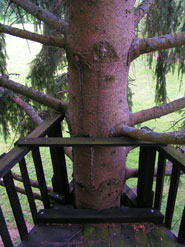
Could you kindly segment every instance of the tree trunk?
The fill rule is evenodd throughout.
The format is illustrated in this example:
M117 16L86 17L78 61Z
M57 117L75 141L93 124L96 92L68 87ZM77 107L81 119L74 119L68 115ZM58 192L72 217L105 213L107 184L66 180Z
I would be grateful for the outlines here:
M68 116L70 120L72 136L108 137L110 129L121 122L126 125L129 123L129 110L127 100L127 86L129 67L128 59L129 49L134 36L134 0L90 0L86 1L82 0L69 0L69 27L67 37L67 54L69 65L69 79L70 85L69 89L70 101ZM104 208L116 207L120 205L120 195L123 188L125 177L126 148L109 148L99 147L97 148L74 148L73 154L74 164L74 181L75 199L76 207L81 208L91 208L100 210Z

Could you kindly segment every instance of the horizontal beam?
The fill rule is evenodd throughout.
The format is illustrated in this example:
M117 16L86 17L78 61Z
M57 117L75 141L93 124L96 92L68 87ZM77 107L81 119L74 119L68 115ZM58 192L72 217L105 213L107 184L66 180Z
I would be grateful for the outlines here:
M160 211L148 208L129 208L125 207L106 209L99 211L87 209L76 209L69 207L65 206L60 209L55 210L49 209L41 210L36 217L36 223L77 223L81 224L86 223L90 224L91 223L131 223L151 222L160 224L163 220L163 216Z
M17 143L18 146L23 147L29 147L29 148L42 146L43 147L52 147L69 146L73 146L71 147L78 146L155 146L159 146L159 144L153 143L148 142L136 141L130 138L124 137L114 137L106 138L78 137L66 138L56 137L52 137L50 138L20 138Z

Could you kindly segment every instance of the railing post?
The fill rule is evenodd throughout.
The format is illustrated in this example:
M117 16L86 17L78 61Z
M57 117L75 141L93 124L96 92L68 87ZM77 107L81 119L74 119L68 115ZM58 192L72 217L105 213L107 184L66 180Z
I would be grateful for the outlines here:
M156 150L154 147L140 147L139 162L139 170L138 177L137 194L138 194L137 203L138 207L146 207L151 208L153 205L153 193L152 189L154 173L155 162Z
M9 247L13 247L13 244L11 239L10 236L6 223L6 221L5 221L1 207L0 208L0 225L1 223L0 228L0 235L4 244L4 246Z
M67 196L69 195L69 186L67 172L66 163L65 158L64 147L50 147L51 158L53 167L53 179L52 177L53 190L57 193ZM48 134L49 137L62 137L61 125L59 123L52 128Z
M164 154L160 153L159 154L158 160L157 175L156 184L155 195L155 199L154 208L160 210L161 206L162 199L162 195L164 182L165 170L166 164L166 160Z
M185 205L184 208L181 222L178 235L178 242L184 244L185 244Z

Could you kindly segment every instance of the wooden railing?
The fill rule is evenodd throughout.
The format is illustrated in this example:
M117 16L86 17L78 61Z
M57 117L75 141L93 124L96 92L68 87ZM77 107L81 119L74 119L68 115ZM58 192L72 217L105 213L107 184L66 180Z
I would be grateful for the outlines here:
M164 217L164 225L170 229L172 220L179 181L181 173L185 173L185 156L179 153L176 149L171 146L160 145L150 143L135 141L128 138L83 138L79 137L73 138L62 138L61 127L61 122L64 116L58 116L54 118L47 120L41 125L29 134L27 138L21 138L10 152L2 156L0 160L0 179L3 179L5 185L12 209L20 236L22 240L29 234L25 222L24 217L13 179L11 170L15 165L19 165L32 216L33 222L37 222L37 217L42 211L38 212L35 202L25 159L25 156L31 151L34 163L39 187L44 209L50 208L51 204L51 200L57 201L63 203L69 202L70 192L66 166L64 152L64 146L71 146L73 147L78 146L140 146L139 163L139 171L137 189L137 203L136 207L141 208L147 208L160 210L161 206L165 173L166 159L172 162L173 165L168 197L166 211ZM53 192L49 192L47 188L39 147L50 147L51 158L53 167L53 175L52 180L53 188ZM5 246L13 246L8 230L7 225L0 206L0 223L1 221L0 234ZM178 242L185 243L185 208L181 220L178 236ZM153 183L156 160L157 158L157 171L155 192L153 190Z

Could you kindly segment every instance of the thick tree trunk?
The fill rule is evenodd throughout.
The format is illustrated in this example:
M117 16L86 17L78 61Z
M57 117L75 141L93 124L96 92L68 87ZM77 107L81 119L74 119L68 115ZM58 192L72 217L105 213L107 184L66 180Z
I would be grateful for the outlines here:
M87 1L81 0L69 0L69 23L67 39L68 45L67 53L69 64L70 98L69 115L71 131L73 136L107 137L112 127L122 122L127 126L129 119L129 110L127 100L127 84L129 67L128 60L129 49L134 36L134 0L91 0ZM126 152L125 148L74 148L73 154L74 166L74 178L75 200L76 206L82 208L90 208L99 209L114 207L120 205L120 196L123 186L125 174L125 166Z

